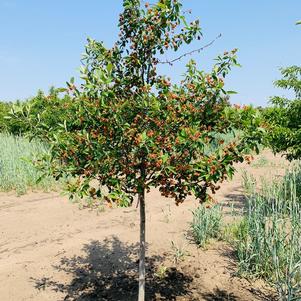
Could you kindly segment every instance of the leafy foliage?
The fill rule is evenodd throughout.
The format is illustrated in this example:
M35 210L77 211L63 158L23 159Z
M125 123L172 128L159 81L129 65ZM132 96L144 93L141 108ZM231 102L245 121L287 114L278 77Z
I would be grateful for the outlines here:
M156 4L142 9L138 0L126 0L119 20L120 38L111 49L107 49L102 42L89 39L81 70L81 76L84 81L80 88L76 87L72 79L67 90L72 96L72 105L68 104L68 114L71 118L67 119L60 130L50 131L41 126L38 134L51 142L52 148L52 174L58 178L68 174L78 178L77 184L69 186L70 194L88 195L118 201L125 199L132 201L135 195L153 186L159 188L163 196L174 198L177 203L183 202L187 195L193 194L202 201L206 200L207 187L214 191L219 188L218 183L234 173L233 162L243 161L243 153L247 142L242 139L229 143L209 154L205 154L204 147L214 141L221 146L225 143L216 134L231 131L223 110L228 106L228 95L224 88L224 80L233 65L236 65L236 50L226 52L218 58L210 73L198 70L195 62L191 61L187 64L187 71L181 83L172 85L169 79L157 73L160 56L169 50L177 51L182 44L189 44L194 38L200 38L201 33L198 20L188 23L181 11L181 4L177 1L160 1ZM94 179L100 186L89 186Z
M283 89L290 90L294 95L293 99L277 96L271 98L271 101L275 106L266 110L265 117L271 125L269 135L269 142L272 148L276 152L284 152L288 159L297 159L301 157L301 118L300 120L301 112L301 67L294 66L281 69L282 79L276 81L275 86Z
M67 95L61 98L59 95L59 90L53 87L51 87L47 96L42 91L38 91L37 95L23 102L12 103L9 108L5 113L5 117L3 119L3 128L8 132L16 135L33 133L37 134L38 131L50 130L54 131L63 124L65 120L69 117L66 108L70 104L71 98ZM39 127L35 126L39 123Z
M7 124L6 117L9 113L12 107L12 103L6 102L0 102L0 132L6 131L7 129Z
M244 106L237 105L233 105L235 106L225 108L225 117L228 121L236 130L237 136L244 140L244 152L250 152L255 149L258 154L259 151L259 146L266 144L266 123L264 119L263 114L259 108L254 107L250 105L242 105Z

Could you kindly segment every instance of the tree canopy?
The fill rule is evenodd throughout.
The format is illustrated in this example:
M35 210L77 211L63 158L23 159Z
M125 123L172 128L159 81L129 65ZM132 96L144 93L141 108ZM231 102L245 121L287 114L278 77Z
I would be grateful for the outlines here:
M185 17L181 12L181 4L177 1L161 1L144 9L140 7L140 1L124 1L124 10L119 19L120 38L112 48L108 49L101 43L89 38L81 69L81 76L84 81L80 88L76 87L73 80L68 84L68 90L73 96L73 102L69 105L70 117L59 131L44 131L52 146L52 172L57 178L67 173L78 178L77 182L69 187L71 192L118 201L125 198L131 203L135 195L143 189L149 190L151 186L158 187L164 196L175 198L177 203L182 202L189 194L193 194L203 202L206 198L206 190L209 186L213 192L219 187L217 183L233 173L233 162L242 161L245 144L242 139L220 147L209 153L205 151L207 145L214 142L223 145L224 141L215 134L232 131L224 114L225 107L229 106L227 92L224 88L224 80L233 65L237 65L236 56L236 49L217 57L217 62L209 73L198 70L194 60L187 64L186 74L180 84L172 84L169 79L157 73L157 66L160 62L160 55L169 50L177 51L182 44L189 44L193 39L200 38L201 34L198 20L187 24ZM90 187L91 180L97 180L99 186Z

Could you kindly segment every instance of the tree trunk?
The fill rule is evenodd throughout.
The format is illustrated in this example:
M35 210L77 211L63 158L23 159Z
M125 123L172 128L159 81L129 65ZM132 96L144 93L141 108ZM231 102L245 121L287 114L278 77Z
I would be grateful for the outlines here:
M139 286L138 301L145 301L145 191L144 189L138 194L140 209L140 245L139 264Z

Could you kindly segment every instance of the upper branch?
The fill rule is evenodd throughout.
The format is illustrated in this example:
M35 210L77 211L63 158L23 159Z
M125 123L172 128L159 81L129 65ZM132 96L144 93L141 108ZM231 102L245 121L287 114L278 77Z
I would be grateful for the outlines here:
M164 64L168 64L172 66L174 62L181 60L182 58L195 53L198 52L198 53L206 48L210 46L218 39L223 35L219 34L218 36L209 43L203 46L202 47L189 52L185 53L178 57L172 60L160 61L157 63Z

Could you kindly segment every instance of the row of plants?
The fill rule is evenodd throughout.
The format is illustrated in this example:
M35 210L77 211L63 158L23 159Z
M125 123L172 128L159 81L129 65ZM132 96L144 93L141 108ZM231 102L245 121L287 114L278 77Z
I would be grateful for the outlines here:
M293 99L277 96L271 97L270 103L273 105L265 108L260 107L232 105L225 103L222 118L227 121L239 132L243 131L248 133L250 141L258 141L266 146L271 148L275 153L284 152L289 160L300 158L301 154L300 146L301 138L300 130L301 126L300 122L301 108L301 67L295 66L281 69L282 79L275 81L275 86L281 88L292 91L293 95ZM54 131L59 130L67 119L74 118L72 107L73 106L72 97L68 94L60 94L61 89L57 89L52 87L46 95L40 90L36 96L25 101L7 102L0 102L0 132L7 132L16 135L35 135L37 131L36 125L39 125L38 130Z
M229 224L223 224L223 207L219 205L210 206L202 205L193 212L193 221L191 225L191 232L195 241L200 247L204 247L212 239L228 240L235 249L238 262L238 274L242 277L263 279L273 286L277 294L277 299L287 301L300 300L301 296L301 191L301 166L298 162L290 169L282 179L276 179L268 184L264 179L260 189L253 176L244 175L244 186L247 196L247 207L242 216L237 217Z
M249 185L248 207L246 215L239 227L236 244L239 267L241 274L264 278L276 288L280 300L300 300L301 296L301 198L300 192L301 176L301 165L299 164L287 173L283 179L274 181L270 185L264 184L259 192L255 184L253 187Z

